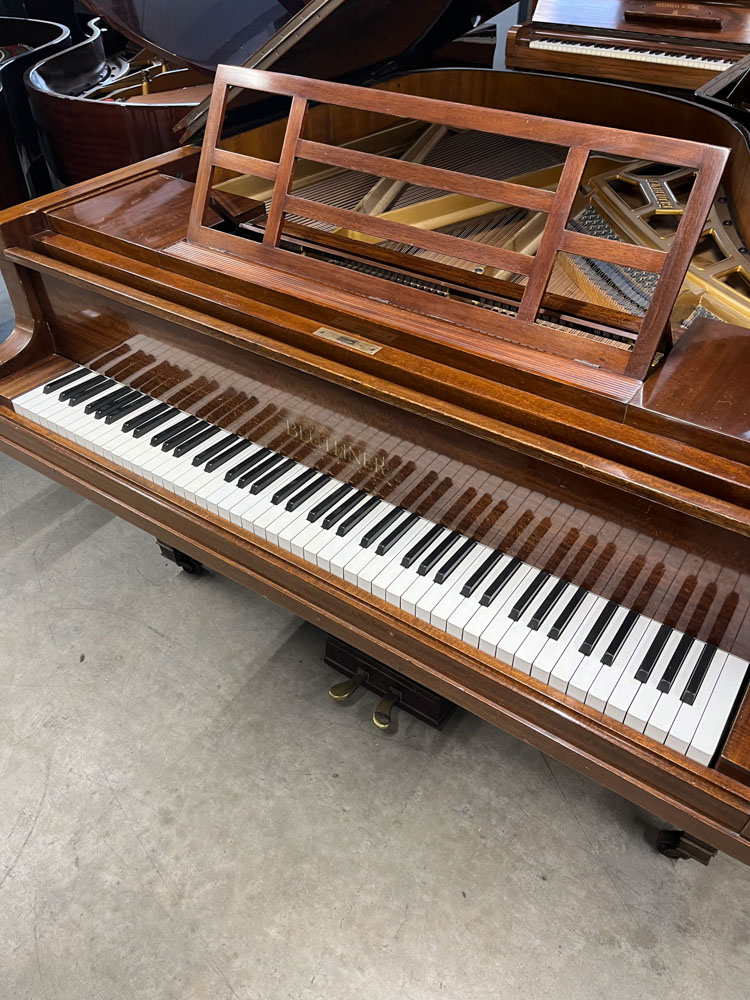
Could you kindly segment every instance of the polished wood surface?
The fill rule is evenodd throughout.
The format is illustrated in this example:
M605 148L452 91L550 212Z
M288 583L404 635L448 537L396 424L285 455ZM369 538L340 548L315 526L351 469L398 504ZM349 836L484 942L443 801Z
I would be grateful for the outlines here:
M627 0L538 0L531 21L511 27L506 39L506 63L508 67L578 75L694 91L716 76L717 71L709 67L669 64L670 61L599 58L579 48L579 52L532 47L529 43L558 42L627 48L652 54L698 57L720 61L739 60L750 51L750 9L745 5L731 2L682 4L646 0L637 4Z
M746 55L729 69L704 84L696 91L695 98L697 102L727 115L745 128L750 130L750 55Z
M137 93L142 94L145 78L152 103L132 102L121 95L114 97L107 92L99 93L105 83L124 79L130 67L124 56L115 61L108 56L101 26L92 21L88 37L66 50L36 61L26 79L28 101L43 139L48 163L58 186L76 183L173 148L177 144L173 128L184 112L184 101L197 103L206 91L199 86L209 79L185 69L153 75L147 67L134 71L138 77ZM162 87L179 91L175 100Z
M45 21L6 17L0 17L0 50L7 51L7 57L0 62L0 183L0 208L11 206L50 189L50 179L43 159L38 132L32 117L24 84L24 74L39 60L50 54L65 49L70 43L70 32L64 25Z
M501 315L479 332L503 337L549 354L567 356L636 379L645 379L668 326L669 318L726 162L728 150L590 126L540 117L532 118L489 108L473 109L454 103L374 91L239 68L220 67L215 78L213 101L197 179L195 206L186 237L197 246L225 250L258 263L301 271L300 263L278 248L285 214L290 213L472 261L476 263L529 275L514 321ZM409 119L556 144L569 150L554 194L362 153L357 153L301 138L309 101L376 114L385 113ZM466 244L454 237L425 231L292 196L292 175L298 158L398 179L447 191L482 196L491 201L541 209L549 215L535 258L502 248ZM659 159L696 168L695 180L679 235L668 254L569 232L566 226L591 150L638 159ZM642 269L661 275L629 359L621 351L601 345L575 343L535 325L556 256L561 250ZM235 157L234 168L276 181L262 247L216 233L201 223L207 207L212 169L227 162L217 150L229 87L292 97L292 106L277 166L255 157ZM372 280L356 276L348 281L356 293L374 297ZM405 304L405 295L390 292L391 302ZM477 338L469 345L481 353L484 343ZM470 321L465 310L459 312L464 326ZM418 294L409 291L409 301L417 305ZM338 279L329 271L331 284Z
M319 275L286 274L277 267L201 246L202 257L178 254L190 228L206 228L205 197L189 198L198 166L197 150L185 148L0 214L3 267L17 311L18 329L0 348L0 448L210 566L277 601L362 651L577 769L706 842L750 864L747 702L740 708L716 767L702 766L383 602L24 419L12 409L13 398L78 361L137 385L135 357L178 359L189 376L210 366L217 392L226 400L242 376L274 401L254 433L286 454L299 454L300 434L313 400L320 429L306 439L304 461L317 468L332 468L328 440L344 440L353 420L393 442L379 463L409 455L422 475L412 496L405 485L375 478L372 490L421 511L444 486L433 466L435 454L460 465L459 501L440 508L440 520L618 600L750 658L750 466L744 446L742 405L719 422L709 386L719 384L724 348L731 349L730 390L735 401L750 365L742 331L720 330L722 350L711 349L711 375L706 393L691 389L692 372L706 365L700 326L690 329L645 380L568 377L564 359L550 358L548 370L535 370L509 341L504 358L490 364L467 346L438 340L439 319L347 292ZM611 87L561 81L550 95L547 82L515 74L433 73L395 79L383 87L395 113L414 107L404 94L455 100L457 85L467 103L529 114L579 108L578 121L622 127L641 116L655 136L661 115L673 138L732 148L726 173L741 223L747 206L744 138L727 119L663 97L623 93L615 115ZM293 126L305 122L301 141L339 145L359 135L366 124L357 108L300 108ZM491 494L480 495L489 475L536 493L534 512L524 512L508 531ZM279 148L286 122L224 145L239 157ZM622 543L642 553L631 572L648 578L628 598L611 556ZM379 346L371 356L316 335L322 324ZM346 444L359 458L373 449L369 430ZM361 473L343 464L336 475L351 482ZM284 197L284 171L273 168ZM199 398L185 408L201 413ZM164 393L172 376L164 369Z

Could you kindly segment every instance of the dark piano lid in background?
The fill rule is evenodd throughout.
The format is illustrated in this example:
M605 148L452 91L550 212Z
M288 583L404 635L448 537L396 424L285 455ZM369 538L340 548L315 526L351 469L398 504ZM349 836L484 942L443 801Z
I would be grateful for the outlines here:
M356 75L384 62L392 64L422 48L433 48L469 30L476 23L512 5L513 0L345 0L273 64L276 70L326 78ZM128 0L83 0L86 6L121 33L176 64L212 74L218 64L242 65L290 19L304 9L308 0Z

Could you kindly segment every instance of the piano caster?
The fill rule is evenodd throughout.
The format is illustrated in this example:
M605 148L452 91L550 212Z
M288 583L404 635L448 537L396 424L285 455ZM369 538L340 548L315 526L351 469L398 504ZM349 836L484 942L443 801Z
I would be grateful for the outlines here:
M388 730L392 724L392 710L398 704L401 699L401 693L392 689L390 689L386 695L377 703L373 711L372 719L375 726L382 730Z
M366 676L361 672L351 676L344 681L335 684L330 687L328 693L331 698L336 701L343 701L348 699L359 689L366 679Z
M174 563L185 572L189 574L199 576L203 571L203 564L194 558L167 544L156 539L163 556Z
M693 859L707 866L710 861L717 853L716 849L684 832L676 830L662 830L658 833L656 844L658 851L668 858L679 859Z

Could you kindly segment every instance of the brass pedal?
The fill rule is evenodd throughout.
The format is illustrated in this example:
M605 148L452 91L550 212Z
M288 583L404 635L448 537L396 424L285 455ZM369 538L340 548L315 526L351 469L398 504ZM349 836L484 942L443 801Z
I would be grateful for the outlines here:
M372 717L374 725L382 730L386 730L390 728L392 721L391 713L393 708L401 699L401 693L389 688L388 693L377 703L374 709Z
M330 687L328 693L333 700L340 701L346 700L354 694L364 682L366 678L364 674L360 672L355 674L343 681L335 684Z

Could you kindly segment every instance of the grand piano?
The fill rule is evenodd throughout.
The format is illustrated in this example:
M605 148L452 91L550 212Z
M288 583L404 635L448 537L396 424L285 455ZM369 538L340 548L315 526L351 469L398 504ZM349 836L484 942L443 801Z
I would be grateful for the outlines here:
M224 66L217 74L202 147L186 146L0 214L1 265L16 307L17 329L0 348L0 448L151 533L170 547L270 597L373 659L504 729L641 805L675 830L661 844L672 855L707 859L717 849L750 863L750 454L747 386L750 352L745 293L733 287L704 245L712 217L735 235L723 268L739 274L748 223L748 150L745 134L726 117L677 99L591 82L477 70L437 70L398 76L371 89ZM268 111L263 124L223 129L228 97L252 93ZM674 217L652 246L628 228L628 218Z
M506 39L506 65L510 67L625 81L663 88L693 91L731 69L750 52L750 8L747 3L729 0L707 3L684 3L661 0L596 0L587 4L576 0L537 0L531 20L511 28Z

